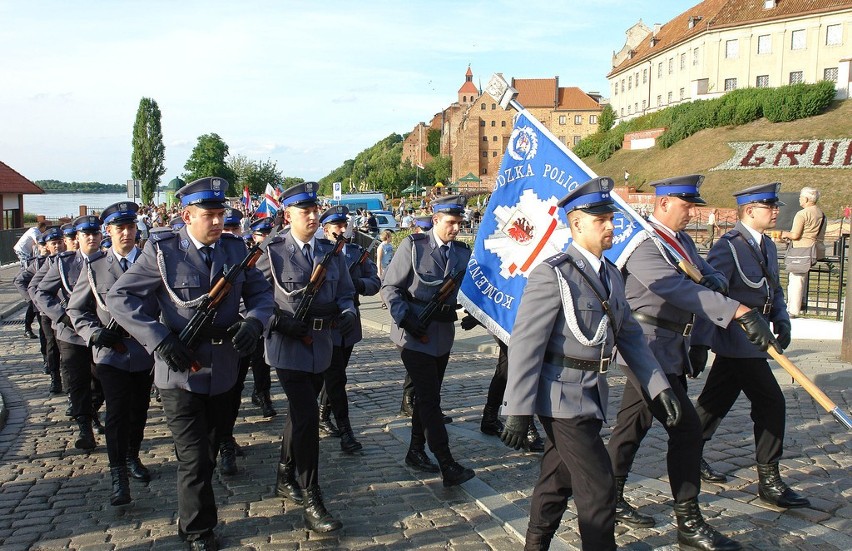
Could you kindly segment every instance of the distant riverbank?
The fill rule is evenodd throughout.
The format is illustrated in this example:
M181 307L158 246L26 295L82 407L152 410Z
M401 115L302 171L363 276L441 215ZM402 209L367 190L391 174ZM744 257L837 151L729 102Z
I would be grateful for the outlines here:
M116 202L129 200L126 193L46 193L42 195L24 195L24 212L36 215L43 215L50 219L65 217L74 218L80 215L80 206L84 206L88 209L102 210L106 207ZM165 194L161 194L161 200L165 200ZM137 197L137 202L141 201Z

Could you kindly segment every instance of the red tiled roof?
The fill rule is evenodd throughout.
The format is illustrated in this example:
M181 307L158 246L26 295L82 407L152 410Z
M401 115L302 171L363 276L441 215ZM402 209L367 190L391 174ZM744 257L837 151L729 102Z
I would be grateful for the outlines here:
M41 194L45 192L35 184L1 161L0 162L0 193Z
M459 90L459 93L472 93L478 95L479 91L477 87L470 81L466 81Z
M778 0L775 7L770 9L764 9L764 0L739 0L735 1L728 1L711 24L715 27L721 27L780 19L790 17L836 10L846 8L852 8L852 0Z
M518 90L517 101L526 108L535 107L554 107L557 99L557 78L535 79L529 79L513 78L511 86Z
M602 110L602 106L578 87L561 87L559 90L559 99L557 109L568 110Z

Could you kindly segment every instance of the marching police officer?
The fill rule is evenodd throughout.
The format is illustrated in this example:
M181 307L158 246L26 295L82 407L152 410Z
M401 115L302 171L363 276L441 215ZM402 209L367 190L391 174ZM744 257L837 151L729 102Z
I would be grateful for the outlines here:
M520 302L508 352L508 380L502 411L508 416L502 438L506 444L519 450L526 438L530 417L537 413L547 435L540 476L533 493L525 549L547 549L565 511L567 500L573 492L583 550L614 550L615 492L612 468L600 435L608 398L607 371L616 345L628 364L625 370L632 384L639 385L665 412L669 426L677 426L682 409L664 374L644 340L640 325L633 319L625 299L623 281L616 267L602 256L603 251L612 247L614 202L610 196L613 180L602 176L584 183L557 203L567 212L573 240L567 251L544 261L532 271Z
M407 465L424 472L442 472L444 487L459 485L475 476L474 471L459 464L452 455L440 405L441 384L448 362L455 332L457 287L452 292L427 327L418 317L447 278L465 269L471 254L469 247L457 239L467 198L457 195L439 198L432 202L434 226L428 233L413 234L403 240L385 272L381 292L382 299L387 305L393 320L390 335L391 339L401 350L401 358L408 374L413 382L415 395L409 449L405 459ZM426 442L438 461L437 467L424 452Z
M363 339L360 317L358 295L371 296L378 293L381 283L376 265L363 248L354 243L350 242L344 245L343 253L355 290L354 301L355 311L358 318L353 330L349 335L345 334L336 327L331 328L334 346L329 367L323 374L324 384L319 396L320 404L320 427L325 433L339 436L342 452L351 453L362 449L361 443L356 440L350 423L348 400L346 389L347 380L346 369L355 344ZM333 206L325 211L319 218L327 239L331 240L340 235L344 235L348 225L348 208L344 206ZM337 424L336 428L331 422L330 415L333 411Z
M667 179L651 183L656 195L654 210L648 221L657 235L645 233L622 267L627 301L642 329L649 347L663 369L670 384L682 407L682 421L675 427L665 427L665 412L657 404L651 403L632 384L625 387L615 426L607 446L616 480L616 521L635 526L654 526L654 518L638 513L624 498L624 486L636 453L654 418L659 419L669 434L667 465L678 525L678 542L706 550L737 550L740 546L705 523L698 506L697 498L700 487L701 430L698 417L686 392L686 374L699 375L689 370L688 351L689 337L696 315L724 328L735 319L747 321L760 315L726 296L727 283L723 276L701 258L693 241L684 230L695 213L695 206L705 203L699 192L704 176L692 175ZM677 259L664 245L668 245L703 275L697 284L679 268ZM763 328L766 341L773 338L766 325L758 324L751 330L758 339Z
M75 218L72 228L76 234L76 239L69 239L70 231L65 234L66 244L78 247L76 251L70 250L60 253L50 265L34 291L33 298L39 309L51 319L56 336L60 355L60 367L65 373L66 388L70 396L73 417L78 424L79 434L75 444L78 449L90 450L96 447L92 426L95 410L93 406L93 366L92 353L85 340L76 333L66 311L68 301L81 272L85 270L85 264L104 254L100 251L101 223L97 216L90 215ZM35 277L31 285L36 283Z
M331 326L335 322L344 334L350 335L354 330L357 319L353 299L355 291L343 255L332 255L336 244L315 237L319 224L319 208L317 202L318 183L308 182L286 189L280 199L291 229L285 236L275 236L257 266L273 283L277 311L265 341L266 360L276 371L289 403L289 415L283 431L276 493L304 506L304 518L307 528L316 532L329 532L342 528L342 523L328 512L323 501L318 479L319 442L317 397L322 385L322 373L330 366L333 344ZM312 277L327 256L324 282L315 294L306 318L298 320L294 315Z
M265 323L272 316L273 304L269 284L255 268L249 268L236 278L230 292L218 304L214 325L205 330L196 350L190 350L177 336L196 313L199 305L223 272L236 266L246 257L246 247L239 238L223 233L224 204L228 183L222 178L208 177L194 181L178 190L185 226L176 232L153 233L142 254L108 292L106 304L116 321L154 355L154 383L159 389L166 420L173 437L178 463L178 532L191 549L204 550L218 548L213 530L217 523L217 510L212 487L212 477L223 428L231 411L232 389L237 381L239 356L250 353L257 344ZM150 295L155 298L160 309L159 317L146 312L145 306ZM240 317L240 300L245 307L244 317Z
M701 368L706 364L708 346L717 354L696 406L702 427L704 442L709 440L742 391L750 401L755 439L760 498L776 506L785 508L809 506L809 501L791 489L781 478L778 463L782 455L785 426L785 398L767 362L766 346L755 346L738 326L718 327L698 319L691 342L690 359ZM729 296L743 304L761 311L763 319L771 321L778 340L772 344L780 351L788 347L791 341L791 327L783 293L780 287L776 245L763 233L775 226L781 203L778 197L780 182L753 186L734 194L737 203L738 223L713 245L707 257L707 262L724 275L729 287ZM727 478L722 474L707 468L707 474L722 482Z
M262 416L268 418L276 416L277 412L273 405L271 395L271 369L264 356L264 349L262 342L250 357L250 366L253 378L253 388L251 398L252 403L260 408ZM248 236L250 241L260 243L271 233L274 226L274 220L270 217L264 217L251 222L249 226L251 232Z
M139 453L146 423L152 380L153 356L135 339L118 326L109 327L113 318L106 305L106 295L119 278L131 267L141 252L135 245L137 204L132 202L120 202L109 206L102 212L100 220L111 239L111 249L86 264L79 277L69 300L67 312L78 335L91 347L97 376L101 383L106 402L105 434L112 481L111 506L124 505L131 501L129 477L147 483L151 478L149 471L140 460ZM156 302L151 295L146 302L145 309L152 317L159 312Z

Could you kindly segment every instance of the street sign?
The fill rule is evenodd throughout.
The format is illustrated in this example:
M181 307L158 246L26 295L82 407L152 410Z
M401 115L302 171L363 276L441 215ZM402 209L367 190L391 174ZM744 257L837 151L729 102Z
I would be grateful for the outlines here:
M134 201L135 201L137 197L141 197L141 180L137 179L126 180L127 184L127 197Z
M342 197L342 183L340 182L334 182L333 185L333 199L337 201L340 201Z

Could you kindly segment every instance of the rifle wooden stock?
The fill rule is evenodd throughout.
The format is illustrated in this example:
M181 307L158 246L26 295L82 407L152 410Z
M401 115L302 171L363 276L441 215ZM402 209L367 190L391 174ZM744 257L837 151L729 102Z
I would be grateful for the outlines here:
M446 276L442 284L432 297L427 305L418 317L419 321L428 327L439 307L443 305L459 285L464 273L463 271L457 270ZM428 335L423 335L419 340L424 344L429 342Z

